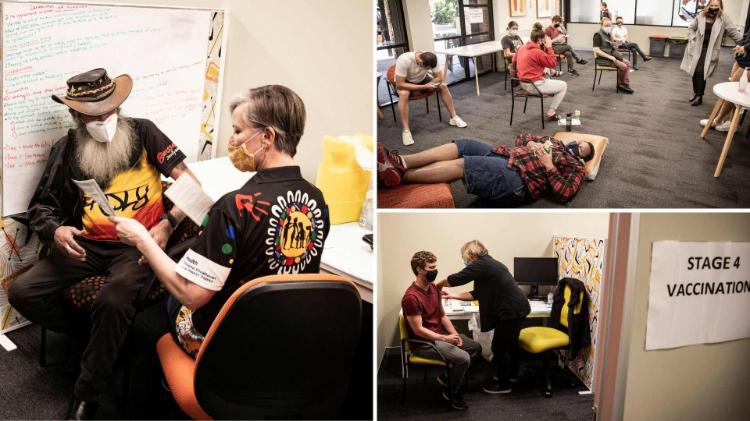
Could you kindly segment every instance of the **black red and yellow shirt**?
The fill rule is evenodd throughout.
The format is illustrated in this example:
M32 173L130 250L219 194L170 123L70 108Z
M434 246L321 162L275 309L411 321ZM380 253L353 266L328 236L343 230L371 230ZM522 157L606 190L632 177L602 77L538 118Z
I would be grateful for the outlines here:
M131 166L114 177L108 186L100 186L108 198L110 204L117 215L138 220L148 229L157 223L164 212L162 193L161 174L168 176L173 168L184 160L185 156L173 142L150 121L139 119L132 119L136 136L134 149L131 158ZM85 233L84 237L91 240L104 241L119 241L115 228L99 207L88 195L84 195L82 222Z
M299 166L290 166L260 170L240 189L226 194L213 205L204 224L205 230L177 264L177 273L189 281L208 289L217 292L207 304L191 313L182 308L177 320L178 338L180 321L189 317L196 330L195 335L205 334L222 306L235 290L245 282L263 276L277 274L318 273L325 240L329 231L329 218L327 205L320 190L302 178Z
M81 180L86 178L76 162L76 132L72 129L52 146L48 160L26 214L31 230L38 234L44 245L41 255L45 255L53 241L55 230L62 224L86 229L88 238L112 242L118 241L112 225L103 216L97 205L86 199L72 180ZM132 149L129 168L116 176L108 186L99 186L108 194L110 203L118 215L135 218L149 228L157 221L163 211L161 186L159 174L168 175L174 167L184 160L185 156L173 142L150 121L145 119L129 118L134 130L135 141Z

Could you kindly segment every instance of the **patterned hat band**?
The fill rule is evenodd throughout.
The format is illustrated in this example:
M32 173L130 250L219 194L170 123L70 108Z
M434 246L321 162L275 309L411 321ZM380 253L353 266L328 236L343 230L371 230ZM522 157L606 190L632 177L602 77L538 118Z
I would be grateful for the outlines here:
M68 99L72 99L83 102L90 102L102 100L112 94L115 90L116 86L114 80L110 80L108 84L97 88L91 89L81 86L70 86L65 95Z

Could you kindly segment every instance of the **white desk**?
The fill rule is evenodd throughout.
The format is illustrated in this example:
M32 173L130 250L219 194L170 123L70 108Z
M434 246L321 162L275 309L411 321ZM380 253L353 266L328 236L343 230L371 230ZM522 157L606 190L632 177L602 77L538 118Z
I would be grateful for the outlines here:
M363 300L373 304L373 253L369 245L362 240L363 235L373 233L364 229L356 222L346 224L332 225L328 237L325 241L321 262L321 270L350 278L356 285Z
M445 54L446 56L443 76L445 81L447 81L448 64L452 56L457 56L471 58L474 64L475 72L475 80L477 97L480 95L479 86L477 62L476 57L477 57L489 54L493 54L493 68L495 63L494 54L503 51L503 49L501 41L489 41L481 43L457 47L439 49L435 51L436 53Z
M479 307L474 305L462 306L461 303L467 303L462 301L447 299L449 300L443 300L443 307L446 315L452 320L467 320L479 315ZM543 318L550 317L552 305L542 301L531 301L530 299L531 312L526 318Z
M373 254L370 246L362 240L363 235L373 233L360 227L358 223L350 223L331 226L329 234L324 244L324 249L321 259L321 271L338 274L350 278L357 286L362 298L372 304L373 286ZM237 171L227 156L215 159L191 163L187 165L200 181L204 190L212 199L217 200L226 193L237 189L244 185L255 173Z
M726 158L734 136L737 130L742 108L750 108L750 87L748 87L748 91L741 94L738 90L739 82L725 82L714 85L713 92L720 98L717 102L710 115L708 122L702 131L700 136L703 140L711 127L711 123L716 117L719 111L727 101L735 105L735 109L732 118L730 128L725 141L717 166L715 170L714 177L718 177L721 173Z

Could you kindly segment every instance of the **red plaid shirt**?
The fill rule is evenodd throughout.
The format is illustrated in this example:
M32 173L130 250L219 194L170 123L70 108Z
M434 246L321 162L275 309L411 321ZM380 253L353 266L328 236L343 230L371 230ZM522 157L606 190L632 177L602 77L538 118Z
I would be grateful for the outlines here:
M527 133L523 133L515 139L515 147L511 148L505 145L496 146L494 153L508 158L508 168L515 168L519 173L532 197L538 199L547 194L551 191L557 200L563 203L570 201L577 193L584 179L585 171L582 163L565 149L565 145L562 141L549 137L537 136ZM545 143L548 138L552 143L552 156L555 169L547 170L542 163L540 158L536 156L531 147L527 146L529 142Z

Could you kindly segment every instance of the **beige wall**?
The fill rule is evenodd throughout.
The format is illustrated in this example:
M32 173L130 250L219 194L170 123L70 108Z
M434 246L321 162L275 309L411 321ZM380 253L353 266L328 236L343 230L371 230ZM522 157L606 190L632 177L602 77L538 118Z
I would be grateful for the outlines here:
M434 51L433 33L432 28L430 4L429 0L404 0L403 3L408 37L411 51L421 50L422 51Z
M645 340L648 304L652 241L660 240L705 241L750 241L750 214L641 214L638 240L634 295L631 316L632 324L623 329L624 340L629 340L626 387L623 420L745 420L750 419L750 402L747 397L750 386L750 339L707 345L695 345L669 350L645 351Z
M378 219L379 255L377 289L378 301L377 326L378 336L377 357L380 362L386 346L398 346L397 321L402 295L414 279L409 263L414 251L429 250L437 255L440 280L464 267L459 252L460 247L469 240L477 239L483 242L492 256L507 265L513 271L513 257L552 257L552 236L557 235L573 235L584 237L606 238L608 231L608 213L498 213L454 212L450 213L380 213Z
M232 129L227 105L232 96L248 88L268 84L283 84L296 91L304 101L307 109L307 125L296 158L302 169L304 177L314 183L318 164L322 157L321 144L324 135L373 133L374 95L373 89L374 19L374 3L370 0L152 0L117 0L118 4L215 8L229 8L230 19L217 156L226 155L226 145ZM111 0L88 0L84 3L112 3Z

